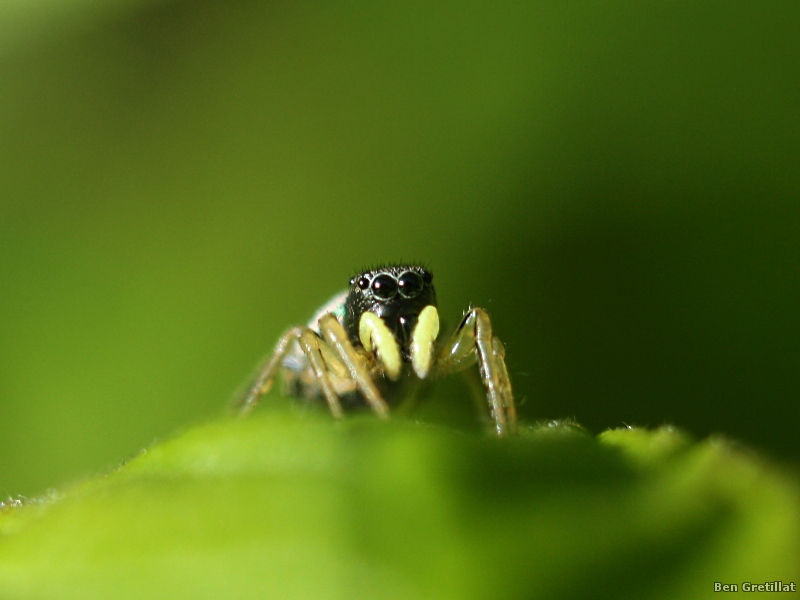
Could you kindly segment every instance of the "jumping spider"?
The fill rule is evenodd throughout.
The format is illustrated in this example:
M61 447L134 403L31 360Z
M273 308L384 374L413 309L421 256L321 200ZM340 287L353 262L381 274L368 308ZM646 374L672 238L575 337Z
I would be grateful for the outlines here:
M324 397L333 416L343 418L342 400L366 402L378 417L388 418L389 408L380 389L387 391L398 385L401 379L439 377L462 371L477 363L495 431L499 437L516 431L516 411L510 382L504 359L504 346L493 334L489 316L482 308L472 307L468 309L455 331L443 345L435 343L439 332L439 321L432 272L418 265L396 265L367 270L350 279L349 288L334 297L317 312L305 328L293 327L280 338L273 353L260 368L255 382L239 404L240 413L248 413L269 390L278 372L282 372L287 389L293 394L313 398Z

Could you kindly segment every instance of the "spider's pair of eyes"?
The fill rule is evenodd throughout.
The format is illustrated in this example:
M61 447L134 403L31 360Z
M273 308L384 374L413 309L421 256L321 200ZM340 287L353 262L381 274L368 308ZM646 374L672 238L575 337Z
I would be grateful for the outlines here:
M360 277L357 282L358 287L363 290L370 288L373 296L380 300L390 300L395 297L398 293L404 298L410 299L416 297L422 290L424 286L424 280L418 273L408 271L402 274L396 279L390 275L384 273L377 276L370 281L367 277Z

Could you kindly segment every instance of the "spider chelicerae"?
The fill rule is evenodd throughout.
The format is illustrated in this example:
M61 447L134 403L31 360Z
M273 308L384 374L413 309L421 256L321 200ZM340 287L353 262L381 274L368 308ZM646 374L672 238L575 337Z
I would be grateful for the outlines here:
M350 279L349 288L335 296L316 312L306 327L292 327L280 338L273 352L259 369L255 382L239 404L239 412L248 414L269 390L278 372L282 373L286 388L291 394L311 398L324 398L332 415L338 419L344 416L343 404L366 403L378 417L389 418L389 406L384 398L385 393L409 378L422 380L440 377L463 371L477 363L495 433L501 437L516 431L516 409L501 342L493 333L489 316L483 308L469 307L452 335L443 343L438 343L439 319L432 273L422 266L411 264L384 266L364 271Z

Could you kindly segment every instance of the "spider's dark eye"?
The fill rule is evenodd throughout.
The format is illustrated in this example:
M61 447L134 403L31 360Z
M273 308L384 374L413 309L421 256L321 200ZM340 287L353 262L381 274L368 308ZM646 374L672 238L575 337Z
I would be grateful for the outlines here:
M365 277L359 277L357 281L357 283L358 287L362 290L364 290L368 288L370 283L368 279Z
M433 275L429 271L425 270L422 274L422 278L424 282L424 283L429 285L432 283Z
M372 285L373 295L380 300L390 300L397 294L397 283L395 279L386 274L380 274L372 280Z
M400 277L398 282L400 294L406 298L413 298L419 294L423 287L423 280L421 276L414 272L405 272Z

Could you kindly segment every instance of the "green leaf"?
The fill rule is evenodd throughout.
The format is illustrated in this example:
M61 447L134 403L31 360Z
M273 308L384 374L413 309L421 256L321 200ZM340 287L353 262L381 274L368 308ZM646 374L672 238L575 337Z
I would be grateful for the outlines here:
M715 582L799 581L798 488L796 479L766 461L721 439L695 443L672 428L614 430L595 438L571 423L526 427L516 439L499 439L396 419L385 423L366 415L335 422L320 412L303 412L277 404L246 419L225 419L198 426L149 448L117 470L43 499L0 510L0 597L5 598L436 598L515 598L708 597Z

